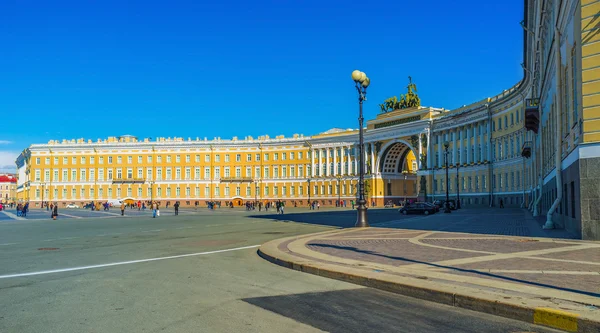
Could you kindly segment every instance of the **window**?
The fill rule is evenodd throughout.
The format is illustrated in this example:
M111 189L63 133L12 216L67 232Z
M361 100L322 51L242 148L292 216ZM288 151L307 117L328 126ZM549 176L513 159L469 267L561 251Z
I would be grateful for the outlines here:
M248 178L252 177L252 171L251 167L246 167L245 176L246 177L250 177Z
M158 187L157 190L157 195L158 197L162 197L162 187Z
M137 161L140 165L143 161L143 158L140 154L140 156L138 156ZM141 198L141 195L140 196Z
M168 187L166 189L166 195L167 197L171 197L172 194L171 189L172 188Z
M99 162L97 163L101 164L104 164L104 157L102 156L99 157ZM66 165L66 162L65 163Z
M504 117L504 128L508 128L508 117L506 114Z
M260 161L260 154L255 154L255 159L256 161Z
M251 188L252 187L248 186L246 188L246 197L250 197L251 195Z
M132 156L128 156L127 158L127 162L128 164L132 164Z
M278 178L279 176L279 168L277 167L273 167L273 174L274 178Z
M241 154L236 154L236 162L241 162Z
M230 176L230 169L229 167L225 167L224 170L224 177L229 178Z
M295 168L296 167L292 166L290 168L290 177L295 178L296 176L295 172Z
M231 155L227 154L225 156L225 162L230 162L230 156Z
M68 180L68 171L67 169L63 169L63 173L62 180L63 182L67 182ZM104 170L100 169L100 172Z
M516 122L519 123L520 119L520 111L521 110L517 109L516 114Z
M167 167L166 170L166 180L171 180L172 178L172 171L170 167Z
M157 161L158 163L162 163L162 156L160 155L158 156L157 157Z
M176 155L176 163L180 163L181 161L181 156L180 155Z
M247 162L253 161L252 160L252 154L247 154Z
M87 180L86 177L86 171L85 169L81 169L80 172L80 179L81 181L85 181Z
M298 152L298 159L302 160L303 158L303 152Z
M511 120L511 126L515 125L514 124L514 113L512 113L510 114L511 118L510 116Z
M199 187L195 187L195 197L200 197L200 189Z
M204 195L207 199L210 195L210 191L209 187L205 187L205 191L204 191L205 193Z
M279 159L279 153L274 153L274 161L280 160Z
M199 163L200 161L200 156L199 155L195 155L195 162Z
M191 178L191 168L187 167L185 170L185 179L188 180Z
M193 177L197 180L201 179L200 178L200 168L196 167L194 171L195 171L195 177Z
M264 172L264 178L268 178L266 179L270 178L269 171L269 167L265 166L264 169L263 174Z
M264 195L267 196L269 195L269 188L270 187L266 186L264 188Z
M45 158L45 164L48 165L50 164L50 158L46 157L48 158Z
M40 163L40 158L38 158L40 157L36 158L36 165L39 165Z
M148 155L147 157L147 161L148 163L152 163L152 155Z
M117 164L121 164L122 162L122 156L118 156L117 159Z
M83 156L81 158L81 164L86 164L86 158L87 157Z
M180 197L180 188L178 185L176 188L176 197Z
M210 179L211 176L210 169L211 168L205 167L205 174L204 178L206 179Z
M260 178L260 169L259 167L255 167L255 178Z
M181 178L181 168L179 167L178 166L175 170L176 176L175 174L176 180L180 180Z
M235 171L236 177L237 178L241 178L241 167L236 167Z
M105 180L104 179L104 169L99 169L98 172L98 179L101 181Z
M294 152L290 152L290 160L294 160L295 158L295 153Z
M287 153L283 152L285 153L282 153L282 160L286 160L287 158Z
M207 154L205 156L205 162L210 162L210 156L211 155Z
M57 158L59 157L54 157L54 162L53 160L54 165L58 164L59 159ZM93 162L93 157L91 158L92 160L92 164Z
M130 188L127 188L127 196L130 197L132 196L132 188L128 187Z
M122 179L122 170L123 169L119 168L117 170L117 179ZM83 173L82 174L83 176Z
M172 162L172 158L171 155L167 155L166 157L166 161L167 163L171 163Z
M498 130L502 130L502 125L501 118L499 118L498 121Z
M220 171L220 167L216 167L215 170L215 177L216 179L220 179L221 178Z
M286 166L282 166L282 176L283 178L287 178L287 168Z
M73 165L77 164L77 160L76 157L72 157L72 163ZM112 163L112 157L109 157L109 163Z
M216 154L215 157L215 162L220 162L220 154Z
M482 177L482 183L483 189L486 189L487 187L486 177L484 174Z

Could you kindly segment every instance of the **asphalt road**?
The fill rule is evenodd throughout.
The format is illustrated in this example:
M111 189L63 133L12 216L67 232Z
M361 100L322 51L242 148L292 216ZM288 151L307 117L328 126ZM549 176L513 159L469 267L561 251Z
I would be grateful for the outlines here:
M321 331L342 332L554 332L556 331L524 323L413 299L286 269L267 262L256 255L256 246L275 238L327 230L331 227L278 220L266 213L247 212L240 210L184 211L177 218L166 212L157 220L147 216L100 218L67 218L56 220L3 220L0 224L0 332L317 332ZM326 214L336 221L346 220L346 212L335 211ZM384 214L379 217L371 215L372 221L390 219Z

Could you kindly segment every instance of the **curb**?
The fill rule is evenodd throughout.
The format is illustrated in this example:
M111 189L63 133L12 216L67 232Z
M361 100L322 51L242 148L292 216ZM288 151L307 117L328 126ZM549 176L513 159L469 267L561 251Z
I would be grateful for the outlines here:
M285 256L289 256L276 248L270 249L277 240L263 244L256 252L262 258L272 263L291 269L324 277L391 292L398 294L465 309L485 313L553 328L569 332L600 333L600 318L593 320L581 318L579 314L545 307L536 307L513 304L497 300L486 299L408 283L401 283L378 278L342 272L308 263L296 262L286 258L282 258L274 253L279 252Z

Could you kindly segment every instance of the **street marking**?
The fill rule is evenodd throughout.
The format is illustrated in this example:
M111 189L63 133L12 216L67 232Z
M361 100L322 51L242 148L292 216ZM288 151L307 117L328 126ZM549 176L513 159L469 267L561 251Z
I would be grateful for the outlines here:
M21 217L18 216L12 213L8 212L4 210L0 211L0 212L13 219L18 220L25 220L25 218Z
M156 229L154 230L150 230L142 231L142 233L157 232L163 231L165 229Z
M45 239L47 240L42 240L45 242L55 241L55 239Z
M80 219L83 217L72 215L61 213L60 215L69 217L79 219Z
M163 260L205 255L235 251L256 248L261 245L250 245L252 246L247 246L227 249L203 252L194 253L179 255L163 257L145 259L128 261L111 263L95 265L76 267L34 272L4 275L0 275L0 279L6 279L11 278L33 276L50 274L66 272L108 267L132 264L149 262Z
M4 246L15 245L19 243L3 243L5 244L0 244L0 246Z
M534 324L539 324L548 326L564 330L570 332L578 332L578 324L577 320L579 316L579 314L569 312L565 311L548 308L540 308L535 308L534 317Z
M76 239L80 237L66 237L64 238L59 238L59 240L65 240Z

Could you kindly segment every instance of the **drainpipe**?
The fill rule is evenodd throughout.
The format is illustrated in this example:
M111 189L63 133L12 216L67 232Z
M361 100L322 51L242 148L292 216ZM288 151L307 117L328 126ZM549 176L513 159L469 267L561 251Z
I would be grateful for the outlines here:
M553 204L547 214L547 220L542 229L551 229L555 228L552 218L553 213L555 212L562 199L562 187L561 162L562 158L561 151L561 135L560 131L561 127L561 119L559 110L562 106L561 101L561 95L560 82L561 82L560 77L561 56L560 51L560 34L557 26L555 26L555 59L556 83L557 89L555 102L556 104L555 112L556 122L556 133L555 137L556 143L555 159L556 167L556 188L557 196Z

